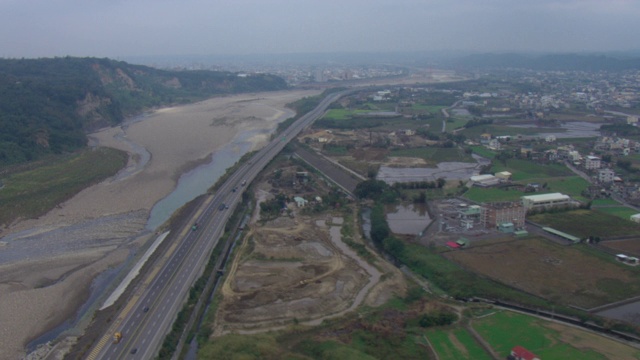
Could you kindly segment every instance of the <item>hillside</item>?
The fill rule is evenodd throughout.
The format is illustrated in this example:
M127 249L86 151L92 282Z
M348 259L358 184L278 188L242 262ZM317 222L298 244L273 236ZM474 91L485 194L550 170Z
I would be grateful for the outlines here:
M49 153L62 153L86 146L86 131L119 123L127 116L137 114L151 107L196 101L215 95L244 92L278 90L286 88L286 83L279 77L265 74L244 76L228 72L200 71L168 71L107 59L66 57L46 59L0 59L0 166L28 161Z

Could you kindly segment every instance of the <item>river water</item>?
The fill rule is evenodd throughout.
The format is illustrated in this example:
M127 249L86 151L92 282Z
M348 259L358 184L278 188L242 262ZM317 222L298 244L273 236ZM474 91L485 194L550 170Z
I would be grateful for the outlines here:
M252 138L257 135L270 133L272 129L261 129L259 130L245 131L240 133L229 143L223 146L214 153L211 157L211 161L207 164L199 166L184 174L180 178L174 191L154 205L151 211L149 219L147 223L146 228L153 231L166 221L179 208L188 202L205 193L210 187L214 185L221 176L245 154L250 151L253 146Z

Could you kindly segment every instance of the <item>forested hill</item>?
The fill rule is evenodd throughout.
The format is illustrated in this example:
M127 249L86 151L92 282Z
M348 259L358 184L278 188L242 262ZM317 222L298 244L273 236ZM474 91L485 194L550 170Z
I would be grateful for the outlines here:
M23 59L0 59L0 166L31 160L47 153L60 153L86 146L86 131L119 123L127 116L139 113L151 107L196 101L215 95L245 92L279 90L288 87L283 79L272 75L242 75L226 72L202 71L168 71L107 59L67 57L63 58Z

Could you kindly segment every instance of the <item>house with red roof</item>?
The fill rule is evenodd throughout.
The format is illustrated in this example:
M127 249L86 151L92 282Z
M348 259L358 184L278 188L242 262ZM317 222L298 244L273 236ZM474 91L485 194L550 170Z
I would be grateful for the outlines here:
M508 358L510 360L541 360L538 356L534 354L525 348L521 346L515 346L511 351L511 352Z

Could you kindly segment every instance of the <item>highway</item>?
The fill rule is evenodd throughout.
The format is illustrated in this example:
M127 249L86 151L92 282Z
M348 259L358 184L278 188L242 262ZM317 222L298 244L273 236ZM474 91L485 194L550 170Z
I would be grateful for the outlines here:
M351 91L343 91L328 95L316 108L300 118L281 134L259 151L248 161L240 166L220 187L214 195L208 197L195 212L194 219L199 225L197 230L191 231L191 224L186 225L181 229L177 240L167 248L166 252L156 260L151 269L145 274L131 297L113 320L106 333L93 345L87 359L148 359L156 357L160 347L188 296L189 290L196 280L201 275L213 249L216 245L233 210L241 200L241 194L259 173L284 147L292 138L318 118L322 116L330 104ZM122 332L122 340L115 345L112 339L115 332ZM244 179L248 185L241 186Z

